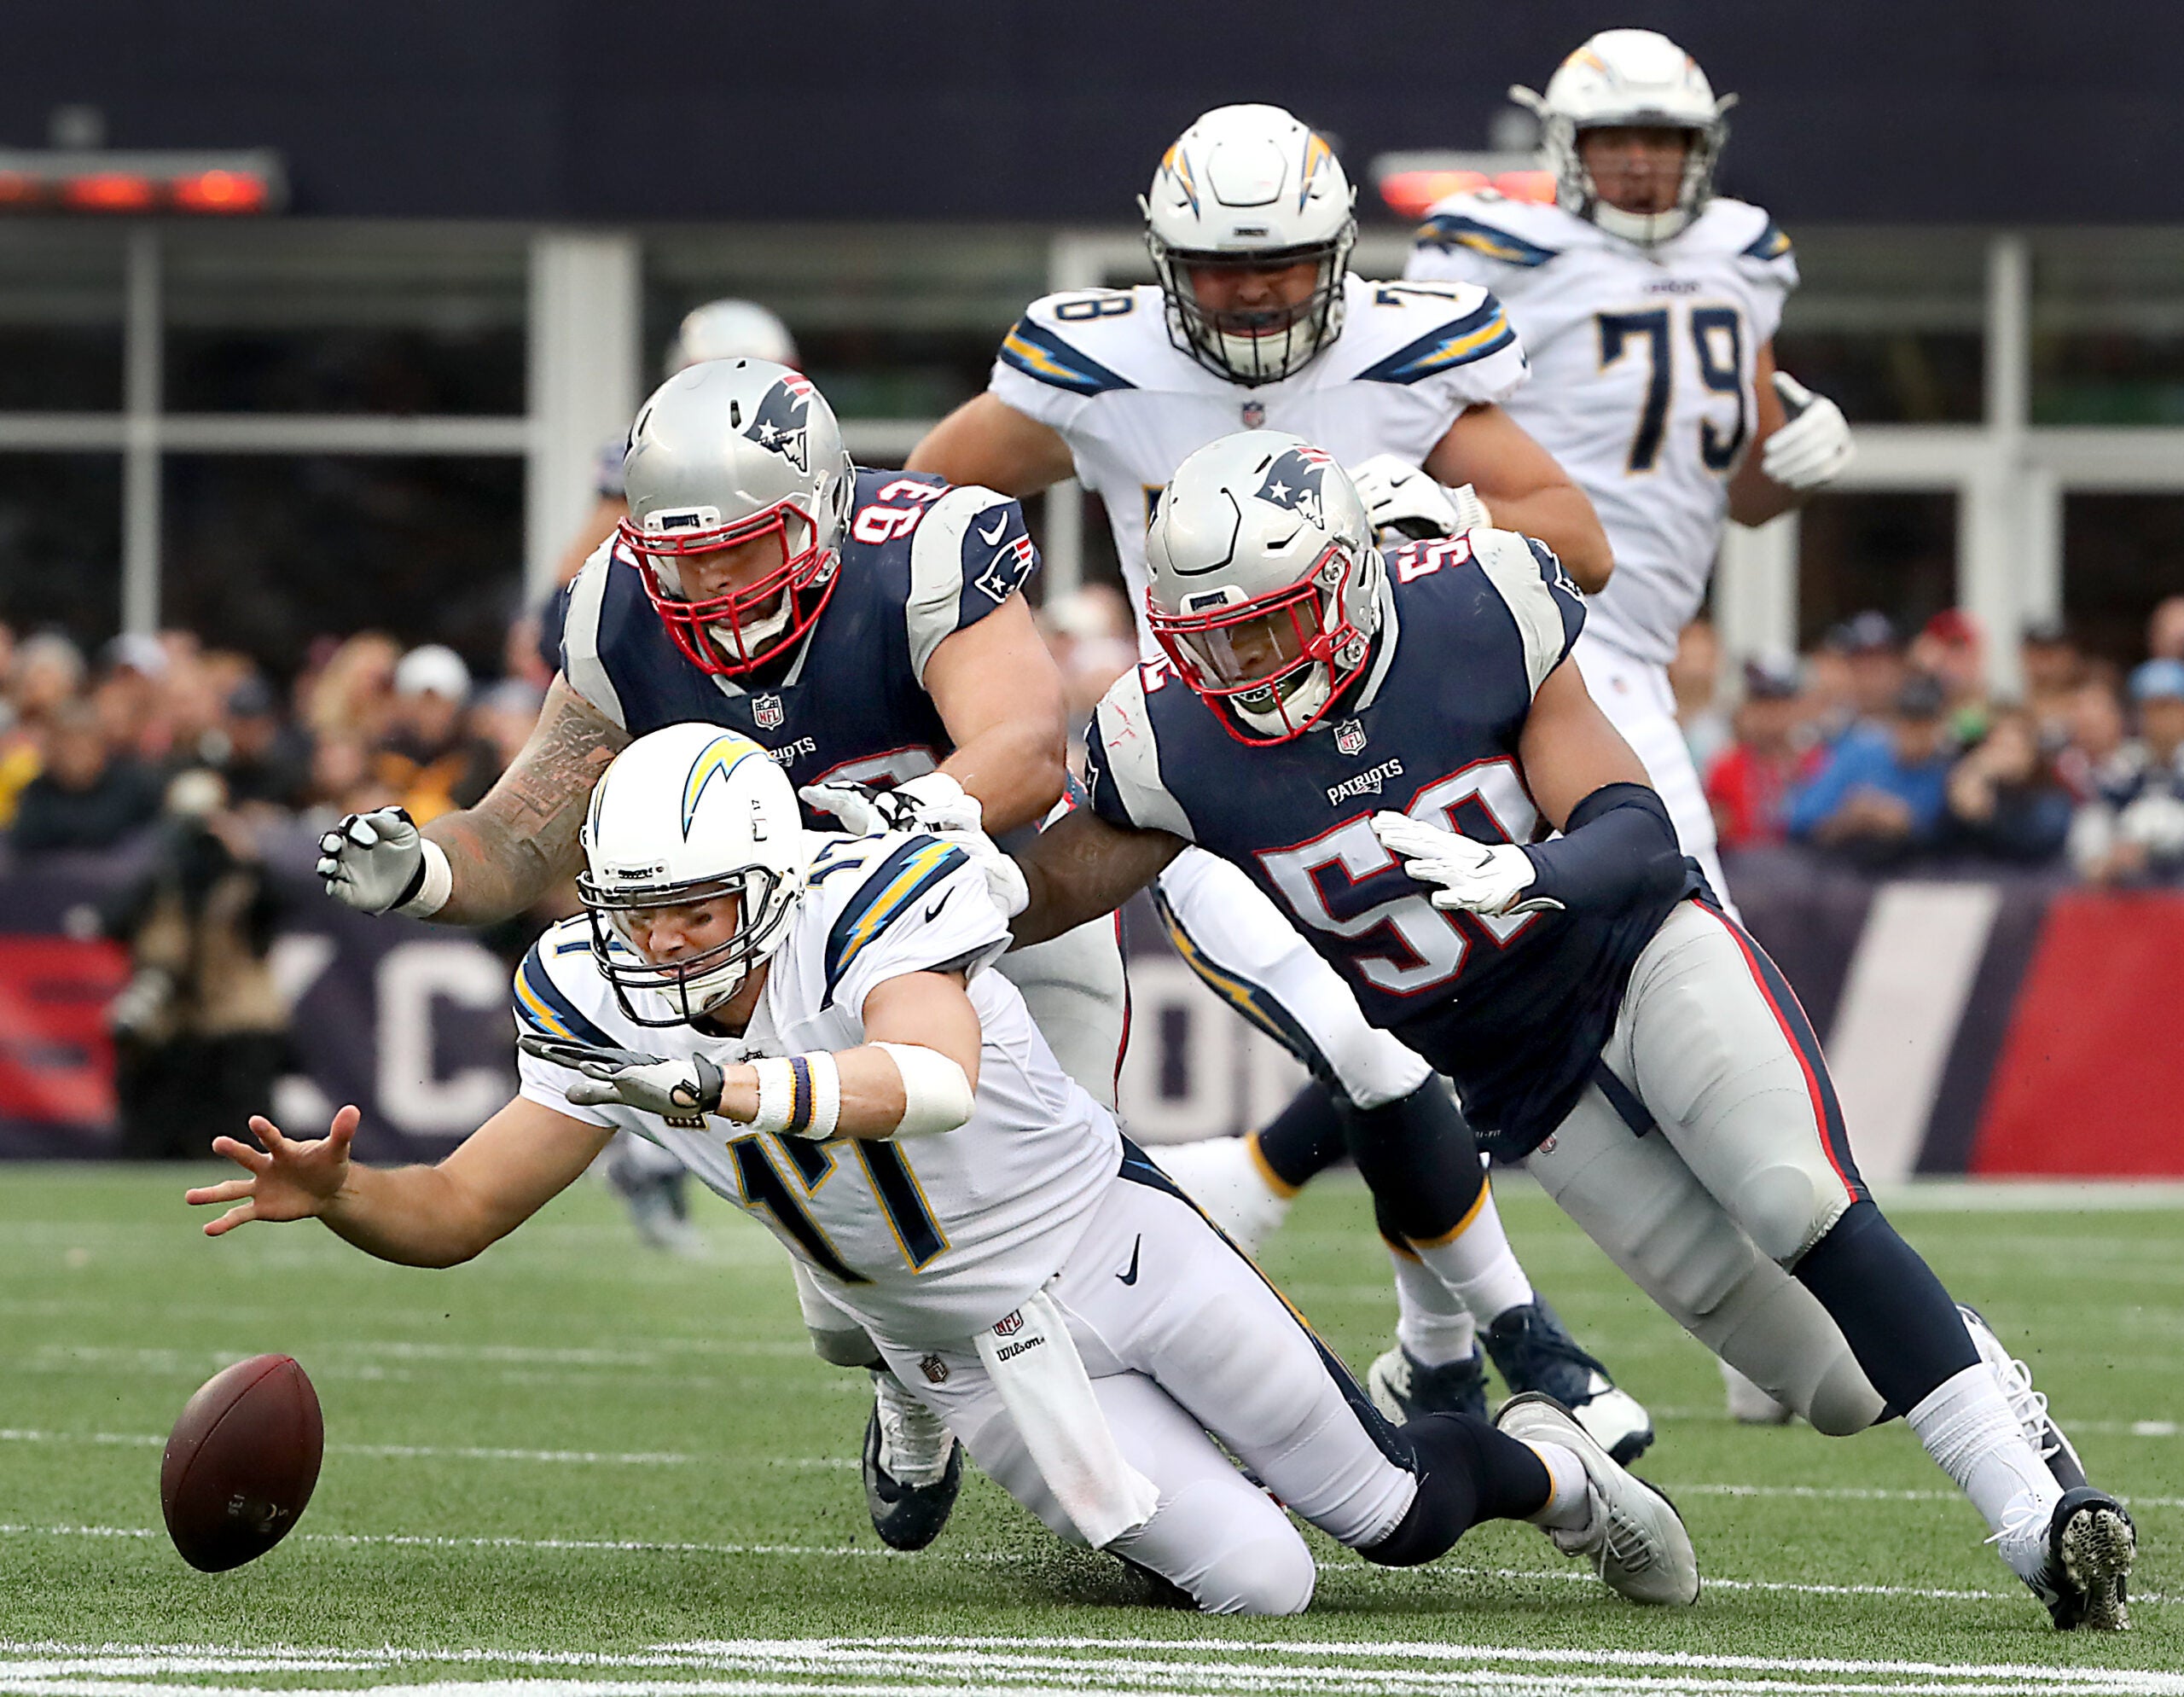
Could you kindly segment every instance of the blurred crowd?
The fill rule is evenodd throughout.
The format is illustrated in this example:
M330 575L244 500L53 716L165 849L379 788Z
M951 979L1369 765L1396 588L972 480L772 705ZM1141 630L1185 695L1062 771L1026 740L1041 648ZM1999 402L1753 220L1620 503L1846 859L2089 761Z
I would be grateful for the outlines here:
M2146 657L2128 671L2084 653L2063 624L2036 625L2023 634L2018 656L2022 696L2002 700L1990 689L1984 635L1970 614L1950 608L1907 633L1879 612L1865 612L1838 625L1812 653L1749 657L1740 667L1732 705L1719 687L1723 668L1716 634L1703 620L1687 630L1672 674L1681 717L1727 850L1793 842L1876 868L1924 857L1970 857L2032 865L2066 863L2089 882L2122 885L2184 878L2184 595L2161 602L2148 621Z

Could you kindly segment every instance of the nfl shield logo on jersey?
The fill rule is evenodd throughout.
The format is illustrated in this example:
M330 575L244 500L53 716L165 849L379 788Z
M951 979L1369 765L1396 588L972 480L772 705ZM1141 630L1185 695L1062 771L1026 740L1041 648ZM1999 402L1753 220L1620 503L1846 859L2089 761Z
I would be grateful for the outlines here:
M1367 734L1360 721L1354 718L1338 724L1334 732L1335 747L1345 756L1354 756L1363 751L1367 742Z
M775 729L781 726L785 718L785 708L781 699L778 694L768 694L755 698L752 703L752 712L755 724L762 729Z
M1247 430L1256 430L1263 427L1265 421L1265 408L1262 403L1255 399L1243 401L1240 407L1240 416L1243 427Z
M937 1352L923 1357L920 1363L921 1371L929 1382L937 1386L946 1382L950 1375L950 1370L946 1362Z

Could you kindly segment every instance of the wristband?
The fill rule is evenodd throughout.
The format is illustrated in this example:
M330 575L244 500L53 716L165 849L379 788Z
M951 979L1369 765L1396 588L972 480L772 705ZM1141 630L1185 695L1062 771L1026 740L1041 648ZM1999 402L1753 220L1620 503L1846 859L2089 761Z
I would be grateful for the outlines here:
M962 1067L952 1059L923 1045L879 1042L872 1046L886 1052L895 1063L903 1085L906 1107L892 1135L896 1136L922 1136L947 1132L963 1125L971 1117L974 1105L974 1092Z
M758 1109L749 1124L758 1132L822 1141L834 1136L839 1120L840 1095L839 1068L831 1052L816 1051L792 1056L762 1059L752 1064L758 1084Z
M398 904L393 910L410 916L428 918L439 911L448 900L452 890L451 868L444 851L432 840L420 838L421 862L417 887Z

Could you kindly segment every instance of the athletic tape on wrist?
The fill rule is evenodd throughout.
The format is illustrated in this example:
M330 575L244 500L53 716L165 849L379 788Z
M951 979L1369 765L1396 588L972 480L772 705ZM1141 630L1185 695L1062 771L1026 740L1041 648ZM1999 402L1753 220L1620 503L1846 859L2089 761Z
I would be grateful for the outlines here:
M924 1045L880 1042L872 1046L888 1053L902 1078L906 1107L892 1135L902 1138L935 1135L957 1129L970 1119L973 1106L973 1090L962 1067L951 1059Z
M756 1130L779 1136L793 1136L818 1141L833 1136L839 1124L840 1106L839 1074L834 1055L823 1050L787 1057L763 1059L752 1064L758 1075L758 1111L751 1124Z
M444 851L429 839L421 840L422 876L417 892L394 910L406 915L428 919L444 907L451 894L451 869Z

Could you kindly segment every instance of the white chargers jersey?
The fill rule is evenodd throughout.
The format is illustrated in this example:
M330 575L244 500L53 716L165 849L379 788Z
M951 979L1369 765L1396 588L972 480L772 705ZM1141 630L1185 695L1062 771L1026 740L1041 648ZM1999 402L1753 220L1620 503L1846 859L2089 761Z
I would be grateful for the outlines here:
M1032 303L1004 340L990 377L990 392L1016 410L1054 429L1070 446L1079 479L1104 502L1146 655L1159 652L1144 635L1145 538L1154 502L1184 457L1211 442L1243 429L1269 427L1296 433L1349 465L1384 452L1420 465L1461 413L1473 405L1502 402L1525 380L1525 352L1494 295L1469 283L1380 283L1345 276L1345 315L1339 336L1297 374L1252 387L1217 376L1170 342L1161 291L1153 285L1054 294Z
M553 927L531 950L514 977L519 1029L677 1058L702 1051L718 1063L855 1047L867 1041L860 1012L869 992L885 980L921 971L963 970L984 1035L973 1117L956 1131L910 1140L815 1142L758 1135L723 1118L688 1131L626 1107L575 1107L562 1093L580 1075L526 1054L520 1060L522 1095L590 1125L628 1130L666 1148L710 1188L760 1219L812 1270L824 1292L882 1340L910 1348L958 1342L991 1324L1040 1288L1061 1266L1120 1165L1122 1142L1113 1119L1060 1070L1013 985L987 967L1008 946L1007 929L979 871L961 849L924 834L828 835L815 854L810 888L778 952L747 1030L741 1038L707 1034L684 1025L648 1028L628 1019L591 956L589 922L581 915ZM641 992L648 1018L671 1012L665 996Z
M1504 305L1531 357L1533 380L1507 403L1509 415L1554 456L1593 501L1612 545L1615 570L1605 590L1589 597L1588 632L1653 664L1672 660L1679 632L1702 605L1727 512L1727 485L1756 427L1756 352L1774 336L1798 275L1789 239L1758 206L1717 198L1681 234L1649 249L1623 240L1555 206L1517 202L1483 190L1438 202L1420 228L1406 275L1420 279L1468 281L1491 288Z

